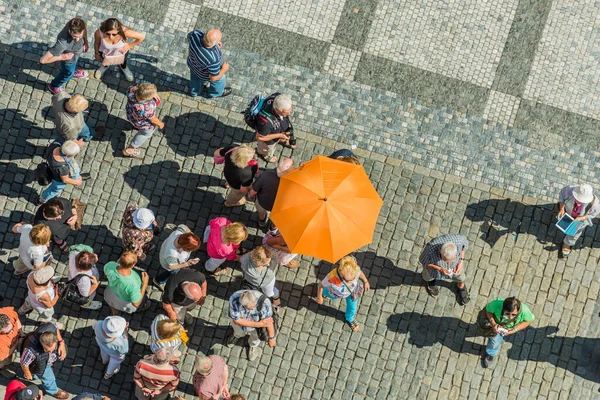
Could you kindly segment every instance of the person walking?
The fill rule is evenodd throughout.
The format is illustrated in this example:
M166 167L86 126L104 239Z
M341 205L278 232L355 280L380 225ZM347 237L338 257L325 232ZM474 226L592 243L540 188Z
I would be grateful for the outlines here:
M439 294L439 288L437 285L437 280L444 279L454 281L458 289L459 299L459 305L466 305L470 300L470 296L464 282L465 280L464 263L466 251L468 248L468 241L464 236L455 234L445 234L437 237L431 240L425 247L421 255L419 260L423 267L422 276L426 283L426 289L430 296L437 298Z
M485 308L485 315L487 319L487 326L491 328L493 336L488 338L483 363L484 367L487 368L493 365L495 361L495 357L499 351L502 343L507 336L514 334L527 328L535 318L527 305L523 303L515 297L510 297L505 299L497 299L490 302Z
M19 339L22 333L22 326L17 313L11 305L6 307L0 308L0 370L12 363L14 354L20 342Z
M281 304L280 295L279 290L275 287L276 279L276 269L278 265L276 260L272 258L272 252L264 246L257 246L250 252L240 257L240 262L243 275L243 279L242 288L261 291L270 298L274 309L277 311Z
M24 378L28 380L37 379L41 380L41 386L45 393L57 399L69 399L70 395L65 391L57 387L55 375L52 368L55 362L66 358L66 347L59 329L54 323L45 323L29 334L25 337L21 354L20 362Z
M77 79L88 78L88 72L82 69L77 69L77 62L82 53L87 52L89 47L87 35L86 24L81 18L77 17L69 21L57 36L56 43L38 60L42 64L47 64L61 61L61 69L59 73L48 85L48 89L52 94L56 94L64 90L63 85L73 78Z
M270 169L265 171L257 178L249 192L248 196L249 200L254 200L258 215L258 223L260 227L266 227L268 216L274 205L281 177L293 171L294 163L291 158L283 158L275 169Z
M123 253L117 262L110 262L105 265L104 272L108 280L108 284L104 292L104 299L111 309L112 314L116 315L119 310L130 314L137 311L144 311L149 303L145 300L149 279L147 272L142 272L141 277L133 268L137 262L137 257L135 253L129 251Z
M18 251L19 255L17 259L13 261L14 275L18 276L30 271L40 269L46 266L53 259L49 249L52 233L49 227L43 224L38 224L34 226L22 223L17 223L12 227L12 232L20 234L19 246Z
M58 247L64 255L69 252L69 246L66 240L73 227L76 223L78 218L77 211L71 201L61 197L56 197L48 201L38 208L34 217L34 225L43 224L49 227L52 234L52 242Z
M177 320L181 323L190 324L193 322L193 317L188 312L199 306L204 304L207 294L207 283L204 274L194 269L187 268L182 270L178 273L170 276L165 285L162 299L163 307L170 319Z
M195 372L193 376L193 385L196 393L199 397L199 400L213 400L228 399L230 396L227 383L228 377L228 368L223 358L217 355L206 356L202 354L196 355L195 366Z
M227 268L221 268L221 266L226 260L235 261L239 261L240 243L248 238L248 230L242 223L238 222L233 223L226 218L222 217L218 217L211 220L205 230L203 239L207 246L207 253L210 258L205 262L205 270L210 273L216 276L227 273Z
M126 80L130 82L134 82L134 76L127 64L127 58L130 50L143 42L145 38L145 34L129 29L123 25L119 19L115 18L109 18L101 23L100 27L94 32L94 52L96 61L101 62L102 66L97 69L93 74L96 79L100 80L105 72L113 65L118 65ZM129 42L130 38L134 41Z
M248 346L249 344L248 357L249 361L253 361L259 357L260 353L260 339L258 335L257 328L266 328L268 335L268 340L267 342L270 347L276 347L276 342L275 329L273 317L273 310L269 299L265 298L261 308L258 303L263 293L253 290L241 290L236 292L230 297L229 304L229 310L230 324L233 329L233 334L227 338L227 347L233 347L243 338L248 336Z
M123 247L125 251L130 251L136 254L140 261L144 261L148 253L156 247L152 242L154 235L159 233L160 231L153 212L146 208L140 208L134 203L127 207L123 215L122 228L122 235Z
M175 390L178 386L180 373L178 368L172 362L172 350L169 348L159 348L155 354L145 357L136 364L134 373L135 393L136 399L141 400L166 400L171 392Z
M78 245L70 246L68 280L73 282L79 275L76 285L78 291L81 297L88 299L86 303L82 304L81 308L88 310L97 310L102 308L102 302L94 300L100 281L100 275L96 265L98 261L98 256L94 252L92 248L86 245L80 244Z
M224 166L224 175L230 190L225 200L224 207L232 207L244 205L246 201L245 195L247 194L250 188L258 170L258 164L254 157L256 151L247 145L233 146L217 149L214 154L215 159L222 158Z
M256 116L255 123L257 146L257 153L266 163L274 163L278 161L278 157L274 156L276 144L279 143L286 147L294 149L296 145L290 142L293 132L293 127L289 118L292 111L292 101L289 95L285 94L275 93L265 99L262 107Z
M225 75L229 69L229 62L223 62L222 45L221 41L222 37L221 31L217 29L213 29L206 32L199 30L195 30L189 33L187 37L189 49L187 64L190 69L190 93L192 97L203 96L210 98L222 97L230 95L232 91L230 87L226 87L226 79Z
M64 90L52 96L52 107L54 115L54 120L55 128L58 134L64 141L73 140L88 142L95 136L96 131L88 126L85 121L83 112L88 109L89 103L87 99L82 94L77 94L71 95ZM96 127L103 133L104 127Z
M128 330L128 325L125 319L119 316L110 316L101 321L97 321L93 326L96 343L99 345L102 362L108 366L104 375L105 380L111 379L120 370L120 366L129 351Z
M62 143L55 141L48 147L47 162L52 176L52 180L49 186L40 193L39 203L42 204L59 195L68 184L79 186L85 181L91 178L90 173L81 173L80 167L75 158L80 153L82 141L77 141L69 140Z
M164 285L170 276L177 273L183 268L187 268L197 264L200 260L198 257L190 260L191 252L198 250L201 244L200 238L191 232L190 228L182 224L177 227L162 244L160 250L159 259L161 267L153 282L159 289L164 290Z
M27 278L27 282L28 294L24 302L18 310L18 314L23 315L33 310L38 311L40 322L51 322L54 314L54 307L60 298L59 293L59 289L55 285L52 279L56 273L51 266L45 266L37 270L32 271Z
M331 271L319 284L316 299L317 304L323 304L323 296L332 299L346 299L345 321L353 332L357 332L361 327L356 320L358 305L362 291L359 281L361 282L365 292L370 290L370 284L365 275L359 267L355 258L351 256L345 256L338 262L339 266Z
M139 149L147 140L151 138L157 126L159 130L164 128L164 124L157 116L157 108L161 101L155 85L148 83L143 83L136 86L132 86L128 89L126 94L127 98L126 111L127 118L137 132L131 141L128 147L121 151L125 157L140 157L141 154Z
M588 184L583 184L579 185L570 185L563 188L559 194L559 206L558 219L562 218L565 213L569 215L576 221L580 223L576 231L573 235L565 235L562 246L562 255L566 257L571 253L573 247L585 229L593 224L592 220L600 214L600 202L597 196L593 192L593 188Z

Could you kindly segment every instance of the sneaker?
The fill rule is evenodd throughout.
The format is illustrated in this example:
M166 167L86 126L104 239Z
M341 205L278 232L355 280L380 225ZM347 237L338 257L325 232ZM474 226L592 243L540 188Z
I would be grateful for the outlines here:
M492 366L494 363L494 356L489 356L491 355L486 354L483 360L483 364L484 368L488 368Z
M164 290L165 284L158 281L156 277L154 278L153 279L153 283L156 288L164 292Z
M259 346L250 346L248 350L248 359L249 361L253 361L257 359L260 356L261 350Z
M98 310L102 308L103 303L99 301L91 301L81 306L81 308L92 311L93 310Z
M89 173L84 173L86 172L80 174L80 175L82 179L82 181L86 181L90 179L91 179L91 174Z
M238 338L232 334L227 338L226 345L229 349L230 348L234 347L242 338Z
M48 83L47 89L53 94L57 94L65 90L61 87L54 87L49 84Z
M231 94L232 92L232 88L230 87L225 87L223 92L221 96L219 97L225 97Z
M22 306L21 305L17 311L17 313L20 315L24 315L32 311L34 309L32 308L27 308L24 303Z
M76 69L75 73L73 77L73 78L78 79L85 79L89 77L89 73L85 70L81 69Z
M241 206L245 204L246 202L246 198L243 197L241 200L234 204L231 204L227 202L224 203L224 207L230 208L231 207Z
M123 68L120 68L124 76L127 81L132 82L134 81L134 76L130 69L127 67Z
M458 288L459 300L459 304L463 306L469 303L471 299L468 291L465 284L465 286L462 287L464 288Z
M184 324L186 325L190 325L194 323L195 319L196 318L191 315L192 314L186 313L184 317Z
M437 286L430 286L428 281L427 283L426 281L426 289L428 293L431 297L436 298L439 296L439 287Z
M102 66L95 70L94 74L94 78L100 80L105 72L110 68L107 66Z

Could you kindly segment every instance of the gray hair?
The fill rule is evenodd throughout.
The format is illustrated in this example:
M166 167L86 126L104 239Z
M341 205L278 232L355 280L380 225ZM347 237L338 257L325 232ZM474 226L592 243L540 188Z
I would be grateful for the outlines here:
M173 355L173 351L172 348L168 347L162 347L164 348L159 348L154 354L154 359L157 364L164 364L170 361Z
M200 354L196 356L195 364L195 368L198 373L202 375L205 375L211 372L213 365L212 360L208 357L204 355Z
M216 46L220 41L222 37L222 34L220 30L216 29L212 29L208 31L207 31L203 38L204 40L205 45L210 48Z
M294 163L292 159L287 157L280 161L276 169L277 174L280 178L281 177L287 174L292 171Z
M453 259L456 257L457 251L457 246L453 243L447 243L443 244L440 250L441 257L445 260Z
M257 301L254 295L251 291L246 291L240 295L240 303L244 308L249 309L255 307L257 303Z
M290 96L286 94L281 94L277 96L276 96L273 102L273 108L281 111L288 110L292 108L292 101Z
M66 156L75 156L79 153L81 149L79 145L74 141L72 140L67 140L61 147L61 153Z

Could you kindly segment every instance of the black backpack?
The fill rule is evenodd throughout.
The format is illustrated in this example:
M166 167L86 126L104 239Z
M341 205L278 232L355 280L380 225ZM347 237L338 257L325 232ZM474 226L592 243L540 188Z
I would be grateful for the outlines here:
M242 112L244 115L244 120L247 125L254 130L256 130L256 119L263 109L265 105L268 100L272 100L281 93L275 93L265 99L260 93L253 98L246 109ZM270 117L265 115L270 121L272 121Z
M266 327L257 328L257 332L258 336L261 341L268 341L269 337L268 331ZM274 336L276 337L278 334L280 322L279 319L279 315L276 313L274 311L272 316L274 328ZM264 303L267 298L267 296L263 294L260 297L257 302L257 310L262 310Z
M91 280L89 276L85 274L78 274L70 281L66 280L59 282L60 297L66 300L74 303L79 305L83 305L89 302L89 297L85 297L80 294L79 289L77 285L80 280L85 277Z
M51 170L47 162L43 161L36 167L35 174L35 178L38 184L42 186L48 186L53 179L53 175Z

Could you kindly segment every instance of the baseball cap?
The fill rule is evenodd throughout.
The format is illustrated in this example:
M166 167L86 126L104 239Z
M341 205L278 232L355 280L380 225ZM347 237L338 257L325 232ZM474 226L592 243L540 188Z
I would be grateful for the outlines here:
M34 385L30 385L15 393L13 397L14 400L34 400L38 398L40 391L38 387Z

